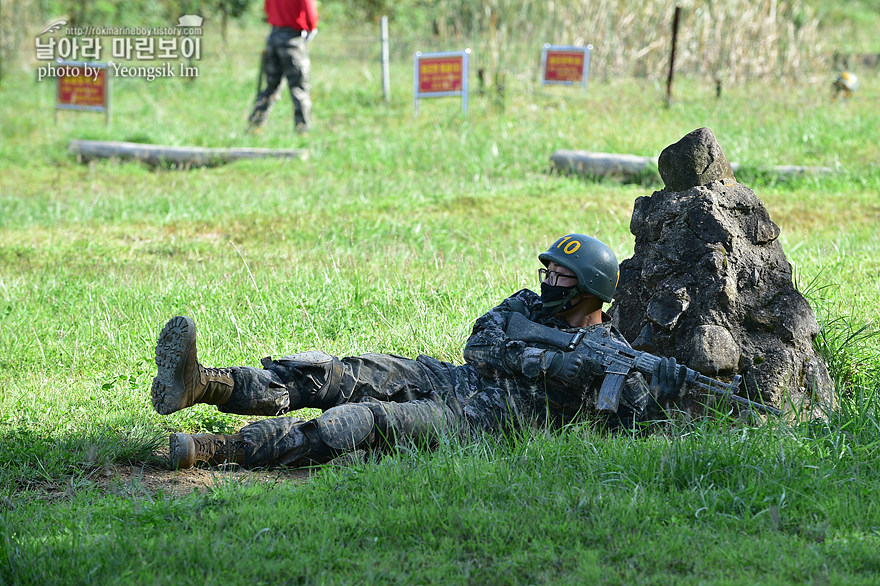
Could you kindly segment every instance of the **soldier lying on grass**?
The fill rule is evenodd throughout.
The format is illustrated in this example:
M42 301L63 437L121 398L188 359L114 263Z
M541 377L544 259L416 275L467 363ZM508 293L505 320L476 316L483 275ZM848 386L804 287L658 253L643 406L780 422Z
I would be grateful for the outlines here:
M170 456L172 468L189 468L202 461L213 465L235 463L245 467L299 466L323 463L351 450L384 450L404 439L428 446L442 433L466 434L478 430L500 434L538 423L557 428L578 418L591 418L613 428L659 417L668 402L679 397L685 384L674 358L660 358L648 384L638 372L626 376L616 411L597 411L597 397L605 375L604 368L578 352L523 341L507 326L515 313L558 331L599 333L626 345L601 308L611 300L618 282L618 261L608 246L589 236L571 233L557 240L539 258L545 267L539 270L541 294L525 289L514 294L476 321L463 353L466 364L458 366L420 354L415 360L381 353L339 358L320 352L306 352L278 359L264 358L261 367L206 368L197 361L195 322L184 316L173 317L162 330L156 348L157 373L151 389L153 408L164 415L201 403L216 405L221 412L270 417L245 426L235 435L173 433L170 437ZM322 409L323 415L309 421L277 416L305 407Z

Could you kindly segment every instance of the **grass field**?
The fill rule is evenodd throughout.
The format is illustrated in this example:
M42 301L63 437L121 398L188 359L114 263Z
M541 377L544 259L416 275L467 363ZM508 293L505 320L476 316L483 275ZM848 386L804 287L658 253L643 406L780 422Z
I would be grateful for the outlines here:
M112 126L96 114L64 113L53 120L53 86L25 70L4 77L0 97L0 583L489 583L876 583L880 570L878 365L874 318L880 310L880 167L878 75L864 71L859 92L848 101L831 101L831 70L798 85L757 83L727 89L721 100L700 80L679 78L671 107L663 107L664 87L638 78L592 82L587 94L566 88L510 87L503 110L490 97L473 96L467 117L452 99L423 102L418 117L413 115L411 61L394 62L391 103L383 103L379 68L367 38L349 55L346 34L324 30L312 46L315 129L306 137L293 135L289 98L283 96L262 136L243 135L253 91L263 28L236 29L225 47L209 28L196 81L115 79ZM634 199L660 188L660 184L586 180L549 174L549 156L559 148L654 156L689 131L708 125L782 230L782 243L823 329L819 345L831 366L842 408L823 422L748 425L721 417L647 438L603 437L583 427L468 445L450 443L431 453L403 450L384 459L319 470L307 481L285 472L249 476L227 471L167 472L163 453L168 432L233 431L249 420L201 406L161 418L148 401L156 336L168 317L191 315L199 326L200 358L209 365L258 365L260 357L317 348L340 356L379 351L411 356L424 353L458 364L472 321L516 289L536 286L537 253L562 233L577 230L603 239L624 259L633 252L629 221ZM75 137L178 145L307 148L306 161L247 161L211 169L155 170L131 163L78 164L65 150ZM783 164L835 167L833 175L778 179L765 170ZM188 494L188 475L199 479L200 491Z

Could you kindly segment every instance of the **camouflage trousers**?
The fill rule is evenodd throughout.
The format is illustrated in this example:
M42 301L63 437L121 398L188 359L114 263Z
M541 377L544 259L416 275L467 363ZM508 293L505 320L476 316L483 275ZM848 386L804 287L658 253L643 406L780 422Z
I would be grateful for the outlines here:
M262 71L267 84L257 95L254 108L249 118L250 124L255 127L263 126L267 121L270 110L279 97L279 88L283 79L287 80L289 92L293 102L295 128L299 131L304 131L310 128L311 101L310 96L310 61L308 55L306 38L288 29L274 28L267 41L262 58Z
M326 461L342 453L357 449L384 449L404 439L429 446L442 434L465 434L477 429L494 432L518 427L520 419L546 410L546 405L536 405L508 389L484 379L469 365L455 366L423 355L414 360L392 355L372 354L341 359L319 352L307 352L276 360L262 359L263 368L231 367L234 384L229 401L218 407L221 411L240 414L274 416L306 407L322 409L325 414L308 422L290 417L271 417L245 426L240 431L247 447L245 466L294 465ZM320 450L303 448L308 439L324 447Z

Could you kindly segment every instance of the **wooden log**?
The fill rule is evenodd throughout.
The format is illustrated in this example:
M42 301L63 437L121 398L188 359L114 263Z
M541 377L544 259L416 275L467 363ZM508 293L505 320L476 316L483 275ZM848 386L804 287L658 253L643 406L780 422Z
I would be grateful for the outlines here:
M657 157L645 157L633 155L570 150L557 150L551 157L551 161L556 170L561 172L586 176L594 176L617 177L628 179L640 177L650 173L659 176L657 172ZM769 172L782 176L831 173L835 170L830 167L819 167L784 165L767 168ZM732 169L736 172L741 166L737 163L731 162Z
M635 155L566 150L558 150L551 156L551 160L558 171L589 176L607 176L627 178L641 175L653 171L656 175L657 163L657 158L644 157Z
M86 162L97 159L137 160L153 166L165 166L187 168L216 166L243 159L262 158L285 158L306 159L309 151L303 149L293 150L286 150L251 148L225 148L181 147L125 142L77 140L71 140L67 151L76 156L79 161Z
M834 172L834 169L830 167L820 166L807 166L784 165L771 167L770 170L778 175L786 176L797 175L820 174L829 174ZM738 166L733 168L735 172Z

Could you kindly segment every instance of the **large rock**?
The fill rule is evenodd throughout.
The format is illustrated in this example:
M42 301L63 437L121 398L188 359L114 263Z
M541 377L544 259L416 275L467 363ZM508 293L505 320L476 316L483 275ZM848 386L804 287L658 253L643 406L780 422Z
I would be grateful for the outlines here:
M629 230L636 237L634 255L621 263L621 279L610 312L617 326L637 349L674 357L704 374L729 380L735 374L742 374L745 388L740 394L804 416L820 415L831 404L831 383L827 368L812 344L820 329L811 307L793 285L792 270L778 240L780 229L771 220L763 204L749 188L736 182L726 157L709 129L699 129L663 151L660 157L660 169L666 188L636 200ZM703 399L689 394L681 406L695 413L701 412Z

